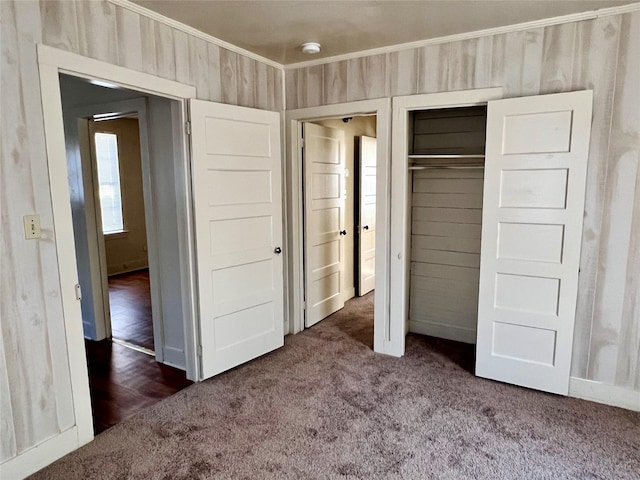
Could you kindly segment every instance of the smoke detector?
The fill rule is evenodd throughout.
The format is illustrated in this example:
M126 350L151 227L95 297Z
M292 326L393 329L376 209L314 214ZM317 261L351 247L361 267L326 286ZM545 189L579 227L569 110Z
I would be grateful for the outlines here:
M318 54L320 51L321 46L320 43L314 42L306 42L308 43L303 43L301 46L303 54L304 53L310 55Z

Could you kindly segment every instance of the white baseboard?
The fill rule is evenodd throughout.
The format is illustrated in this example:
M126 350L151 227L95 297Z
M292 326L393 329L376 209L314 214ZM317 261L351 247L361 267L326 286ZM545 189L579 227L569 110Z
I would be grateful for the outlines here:
M640 391L634 390L575 377L570 377L569 388L569 396L586 400L618 407L636 411L640 411Z
M0 464L0 478L4 480L18 480L23 479L66 455L79 447L78 430L75 426L39 444Z
M471 344L475 344L477 335L475 329L470 329L434 323L410 321L409 324L409 331L414 333L442 338Z

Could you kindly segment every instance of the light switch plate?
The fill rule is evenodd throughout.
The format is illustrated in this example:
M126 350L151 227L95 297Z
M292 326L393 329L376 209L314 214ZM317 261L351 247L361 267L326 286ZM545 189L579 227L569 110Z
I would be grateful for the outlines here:
M23 218L24 222L24 226L25 236L26 239L40 239L42 236L41 232L40 219L40 215L25 215Z

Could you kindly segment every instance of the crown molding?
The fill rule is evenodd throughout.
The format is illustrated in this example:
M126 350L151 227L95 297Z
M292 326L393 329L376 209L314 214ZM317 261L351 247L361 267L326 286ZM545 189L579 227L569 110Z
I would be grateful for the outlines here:
M291 70L374 55L383 54L433 45L477 38L556 25L594 19L601 17L640 11L640 2L635 2L630 4L549 18L516 24L434 38L399 44L317 59L284 65L284 70Z
M108 2L131 11L168 26L221 47L257 61L282 70L284 65L267 58L205 33L192 27L165 16L127 0L107 0Z

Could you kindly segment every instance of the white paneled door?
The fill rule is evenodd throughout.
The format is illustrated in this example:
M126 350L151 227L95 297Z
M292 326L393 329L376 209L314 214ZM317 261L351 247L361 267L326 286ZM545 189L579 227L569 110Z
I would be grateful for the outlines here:
M304 151L305 249L305 283L306 307L305 326L308 328L344 306L343 294L345 269L345 236L352 233L345 227L345 165L344 132L310 123L304 123Z
M359 147L359 216L358 257L358 296L362 296L374 289L375 285L375 242L376 198L377 142L375 138L361 135Z
M190 104L192 129L192 168L201 344L202 348L202 377L207 378L283 346L283 277L280 130L280 118L278 113L193 100Z
M487 136L483 211L476 372L479 376L550 392L567 395L568 389L576 305L592 105L592 91L583 91L494 101L488 103Z

